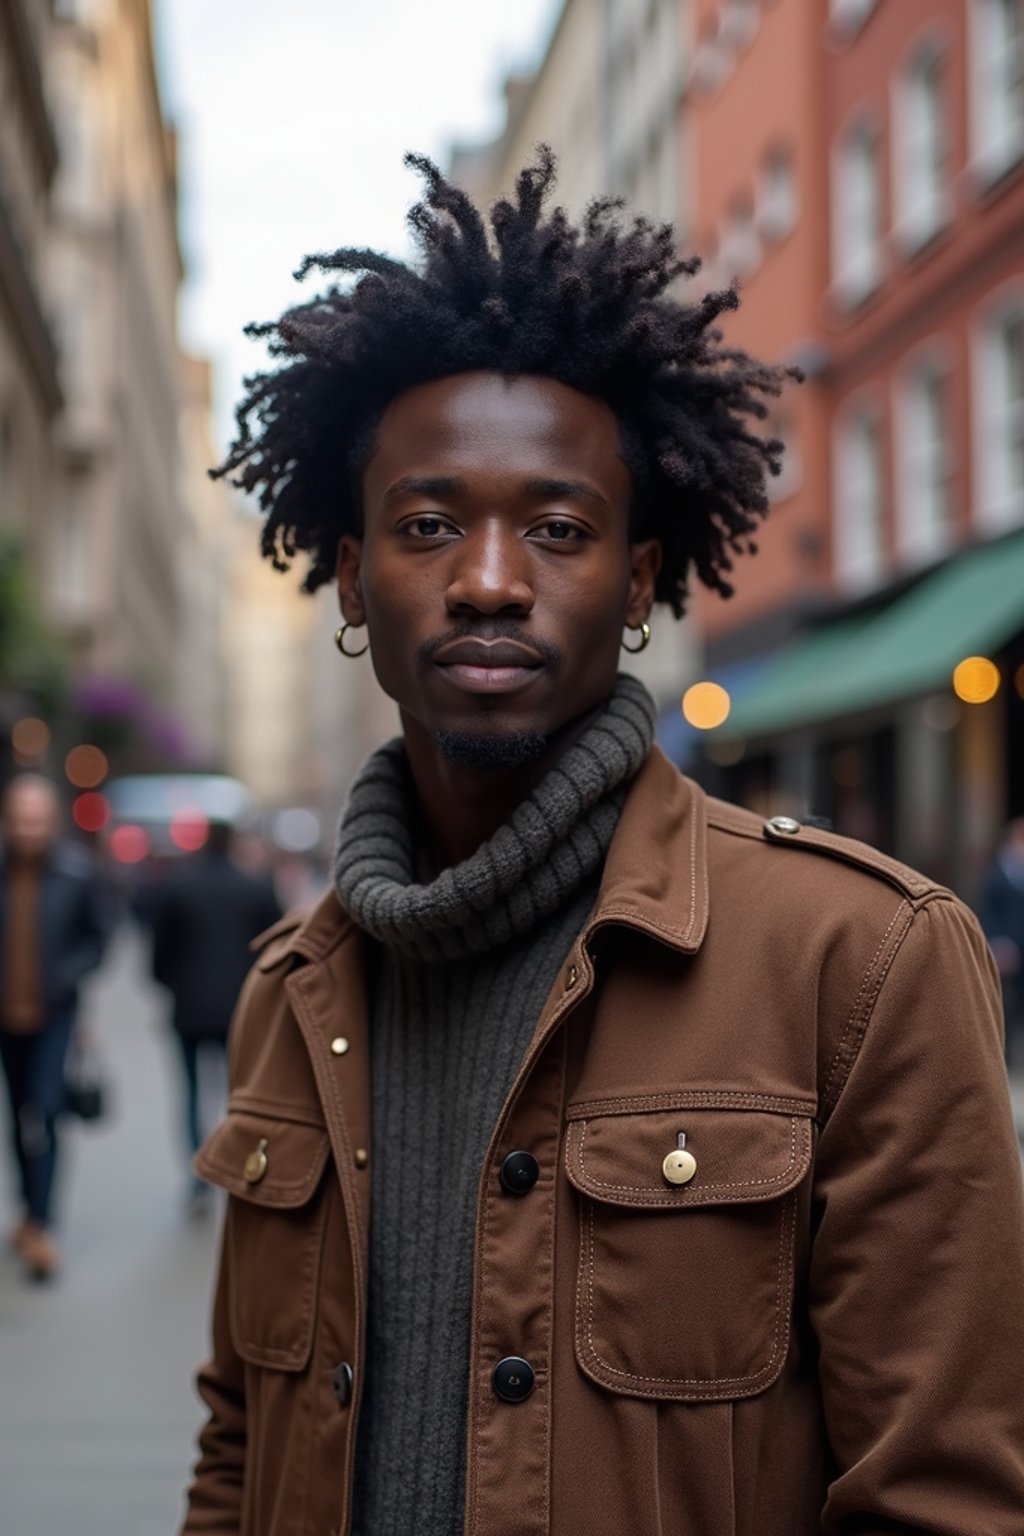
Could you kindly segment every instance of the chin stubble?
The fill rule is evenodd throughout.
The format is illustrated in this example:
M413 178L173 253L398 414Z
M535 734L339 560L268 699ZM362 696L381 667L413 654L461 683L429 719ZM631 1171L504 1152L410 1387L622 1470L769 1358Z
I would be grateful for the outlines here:
M436 733L435 740L439 752L446 761L461 766L478 769L515 767L536 761L543 755L548 741L544 734L535 732L476 732L443 730Z

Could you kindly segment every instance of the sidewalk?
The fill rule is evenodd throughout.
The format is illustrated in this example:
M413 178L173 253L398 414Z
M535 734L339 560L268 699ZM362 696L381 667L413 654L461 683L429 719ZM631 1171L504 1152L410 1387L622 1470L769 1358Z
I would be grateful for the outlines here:
M178 1155L172 1055L163 1029L159 1003L142 975L140 945L127 928L88 997L87 1015L99 1031L117 1090L114 1116L99 1127L70 1126L62 1190L64 1276L49 1288L26 1285L11 1254L0 1253L0 1526L4 1536L174 1536L201 1409L192 1389L192 1374L205 1349L217 1216L192 1224L181 1214L183 1177ZM11 1225L7 1178L3 1178L0 1233Z

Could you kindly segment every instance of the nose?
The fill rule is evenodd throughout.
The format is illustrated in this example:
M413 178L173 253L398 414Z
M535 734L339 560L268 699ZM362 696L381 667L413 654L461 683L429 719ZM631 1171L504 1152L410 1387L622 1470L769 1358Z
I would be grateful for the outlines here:
M446 605L450 613L457 614L470 611L492 615L507 611L523 615L531 611L535 598L530 572L529 552L519 535L495 520L457 541L452 550L454 565L446 594Z

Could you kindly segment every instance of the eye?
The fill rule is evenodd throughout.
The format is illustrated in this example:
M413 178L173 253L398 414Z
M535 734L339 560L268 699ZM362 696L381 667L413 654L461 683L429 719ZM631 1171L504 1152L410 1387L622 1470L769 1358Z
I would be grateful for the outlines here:
M546 541L562 543L577 542L584 540L587 536L586 532L576 524L564 519L550 519L539 527L536 531L542 535Z
M421 514L410 519L401 526L401 532L422 540L432 540L445 533L453 531L448 523L438 515L430 514Z

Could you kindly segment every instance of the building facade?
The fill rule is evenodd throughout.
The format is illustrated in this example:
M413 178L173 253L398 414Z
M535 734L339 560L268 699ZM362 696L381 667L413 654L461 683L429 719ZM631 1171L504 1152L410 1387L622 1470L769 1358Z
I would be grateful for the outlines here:
M702 755L709 777L729 793L767 807L822 814L840 829L881 844L971 893L1005 817L1024 811L1024 174L1024 4L1017 0L765 0L759 5L699 0L701 88L686 102L697 164L696 216L719 277L740 276L745 303L728 328L730 339L768 356L810 362L808 383L791 395L782 435L792 437L791 494L777 505L735 602L704 609L710 674L757 661L738 681L733 714ZM725 175L755 143L764 147L758 194L722 203ZM953 684L954 667L974 654L995 665L994 694ZM790 231L777 245L763 238L764 207ZM726 68L722 39L741 23L742 40ZM800 105L787 142L780 120ZM788 152L793 176L780 174Z
M65 400L55 439L53 515L47 584L50 605L70 644L78 673L132 677L167 705L173 702L176 683L174 657L179 627L177 552L182 520L178 466L180 415L184 398L176 329L176 302L183 271L178 241L175 137L163 115L156 77L149 0L59 0L51 33L48 72L62 160L54 191L48 261Z
M24 541L32 570L38 575L44 562L50 494L50 431L62 397L46 282L46 251L51 186L58 167L58 145L43 74L52 16L47 0L10 0L0 10L0 522Z

